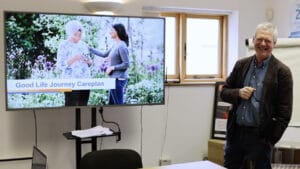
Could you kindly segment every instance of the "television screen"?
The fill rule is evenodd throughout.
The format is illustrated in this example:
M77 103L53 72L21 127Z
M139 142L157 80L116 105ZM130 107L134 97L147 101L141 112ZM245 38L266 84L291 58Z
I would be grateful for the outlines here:
M6 110L45 108L72 106L130 105L164 104L164 76L165 22L164 18L156 17L115 16L76 14L40 13L34 12L4 11L4 17L6 80Z

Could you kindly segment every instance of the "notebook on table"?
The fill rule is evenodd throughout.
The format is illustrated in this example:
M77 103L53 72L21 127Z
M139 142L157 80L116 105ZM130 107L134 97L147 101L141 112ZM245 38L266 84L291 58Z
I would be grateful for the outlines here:
M33 148L32 164L32 165L31 169L46 169L47 165L46 166L47 162L47 156L39 149L35 146Z

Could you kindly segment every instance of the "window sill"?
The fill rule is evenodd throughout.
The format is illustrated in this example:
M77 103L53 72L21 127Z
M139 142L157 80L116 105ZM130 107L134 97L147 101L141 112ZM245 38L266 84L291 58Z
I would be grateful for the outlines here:
M168 86L178 86L195 85L206 85L215 84L216 82L225 81L225 79L223 78L215 78L211 79L200 79L202 80L196 79L192 79L181 81L178 79L170 79L172 80L168 79L166 82L165 80L165 85Z

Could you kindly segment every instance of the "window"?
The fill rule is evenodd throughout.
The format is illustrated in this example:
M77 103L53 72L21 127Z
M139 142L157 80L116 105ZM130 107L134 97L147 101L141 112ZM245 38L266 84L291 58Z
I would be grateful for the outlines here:
M161 14L166 20L166 32L165 36L166 42L165 50L166 60L166 72L168 81L176 81L182 84L193 82L212 82L224 80L227 73L226 74L227 42L226 44L227 36L227 16L223 15L202 15L175 13Z

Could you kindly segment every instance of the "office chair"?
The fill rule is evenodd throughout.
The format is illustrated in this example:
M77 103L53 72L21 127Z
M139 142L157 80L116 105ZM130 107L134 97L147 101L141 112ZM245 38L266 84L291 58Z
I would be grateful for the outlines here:
M133 150L125 149L105 149L107 150L102 150L89 152L82 157L80 163L80 169L134 169L141 168L143 167L142 162L142 160L140 154Z

